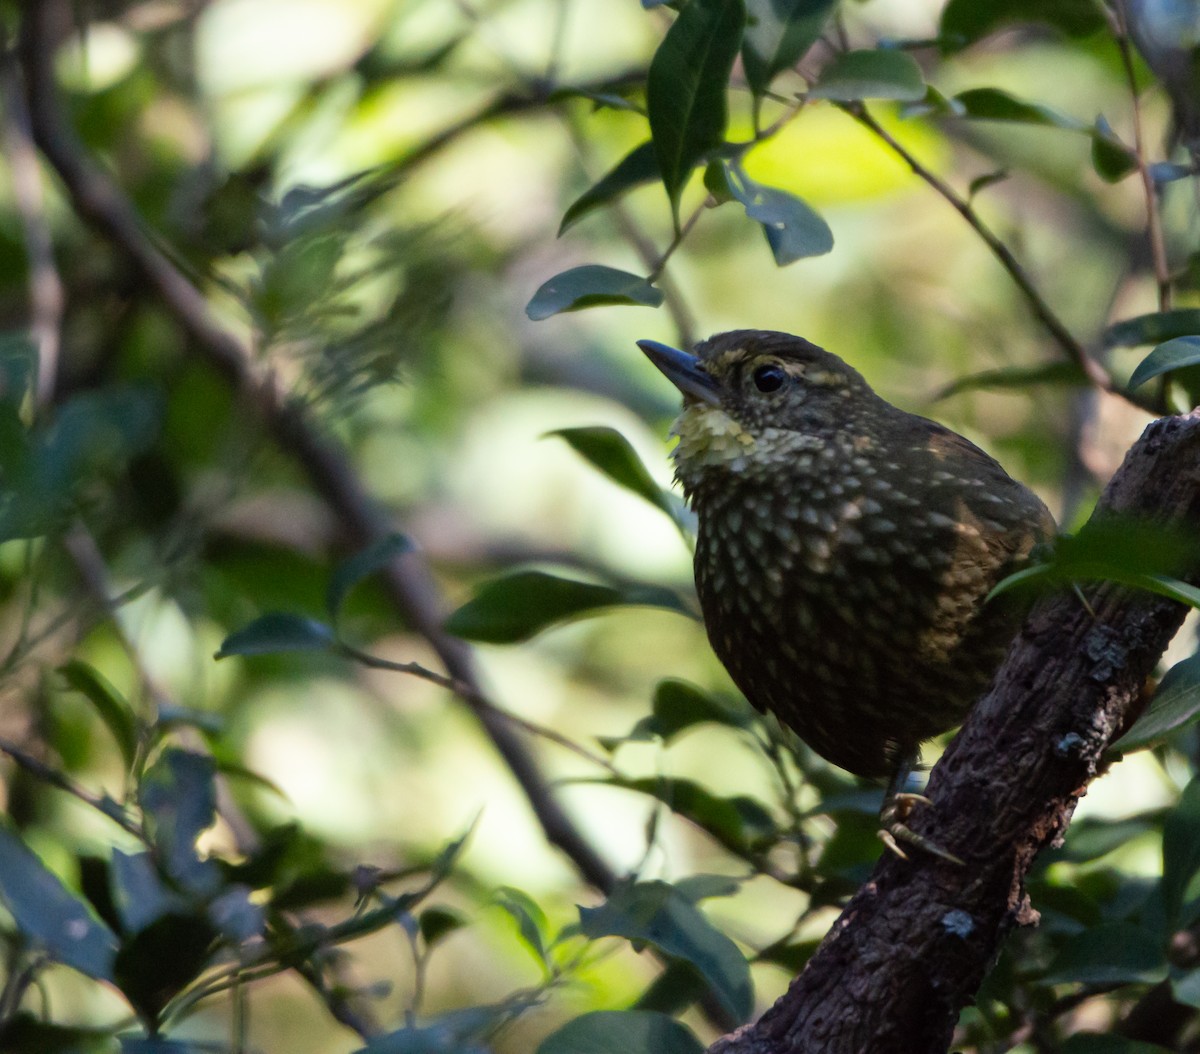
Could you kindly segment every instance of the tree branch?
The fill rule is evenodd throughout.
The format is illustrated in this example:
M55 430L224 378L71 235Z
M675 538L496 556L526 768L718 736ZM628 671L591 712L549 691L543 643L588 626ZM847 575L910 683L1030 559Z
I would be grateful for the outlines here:
M1142 685L1183 620L1185 608L1159 597L1101 582L1085 590L1095 618L1069 589L1042 599L1033 610L990 691L981 699L931 775L928 792L935 805L915 813L912 827L967 862L963 868L925 856L906 863L886 853L787 993L757 1022L715 1043L709 1054L851 1054L940 1054L948 1048L959 1013L972 999L1011 928L1037 922L1023 882L1039 851L1061 839L1077 802L1105 764L1104 751L1136 717ZM1200 532L1200 410L1183 417L1160 419L1148 427L1106 489L1091 524L1119 517ZM1200 567L1191 568L1189 582L1200 580Z
M19 52L32 134L42 153L58 175L78 216L123 252L188 337L194 352L218 371L243 396L266 423L278 445L302 467L313 487L336 513L349 545L359 549L394 532L396 526L366 491L344 449L318 431L302 407L290 398L275 376L257 368L246 345L213 316L203 295L147 235L135 210L111 178L91 160L64 115L52 69L58 28L69 25L70 9L62 0L26 0L22 7ZM442 631L443 604L429 571L419 557L410 553L393 560L383 575L391 602L408 622L430 642L452 678L471 686L472 694L463 697L523 789L548 840L568 855L586 881L602 889L610 889L615 880L612 870L584 838L554 798L524 740L490 707L477 705L476 698L486 698L469 647Z

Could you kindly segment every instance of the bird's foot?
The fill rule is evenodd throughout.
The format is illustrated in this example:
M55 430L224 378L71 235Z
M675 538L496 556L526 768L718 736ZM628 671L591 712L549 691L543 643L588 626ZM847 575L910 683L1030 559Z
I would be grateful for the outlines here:
M927 838L910 829L905 822L917 804L932 805L932 801L924 795L905 792L898 792L887 795L880 815L881 829L876 833L888 849L904 860L910 859L900 843L916 848L959 866L965 866L965 862Z

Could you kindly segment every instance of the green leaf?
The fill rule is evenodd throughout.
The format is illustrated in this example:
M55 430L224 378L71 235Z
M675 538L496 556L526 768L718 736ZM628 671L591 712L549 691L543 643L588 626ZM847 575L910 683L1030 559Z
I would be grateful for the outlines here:
M548 959L546 935L548 927L546 916L538 904L526 893L513 887L501 887L496 892L494 898L496 904L512 917L516 924L523 943L527 946L543 966L548 965Z
M577 1017L547 1037L538 1047L537 1054L703 1054L704 1047L686 1027L668 1015L646 1010L625 1010L621 1011L593 1011Z
M229 885L207 905L207 915L209 923L227 941L235 945L256 939L262 935L266 924L264 907L251 899L252 890L248 887L240 885Z
M961 107L965 116L979 120L991 120L1032 124L1080 132L1091 132L1091 126L1040 104L1030 103L1019 99L1001 89L984 87L965 91L953 97L953 101Z
M657 155L652 141L648 141L633 149L613 169L571 204L565 212L558 231L559 238L572 226L589 213L617 199L634 187L660 179Z
M1183 368L1200 365L1200 336L1190 335L1175 338L1159 345L1140 363L1131 376L1128 385L1131 391L1152 378Z
M44 949L53 960L71 967L92 978L111 981L117 941L111 930L91 913L85 902L67 889L7 824L0 824L0 896L8 908L18 929L24 937Z
M736 728L745 728L752 720L750 713L744 708L731 706L685 681L677 679L665 679L656 685L652 705L652 731L668 743L680 733L699 724L709 722Z
M926 87L919 65L911 55L901 51L884 49L848 51L838 54L822 70L814 87L807 93L809 98L825 99L837 102L852 102L867 99L885 99L901 101L913 101L925 99Z
M1125 753L1155 745L1166 740L1170 735L1200 719L1200 652L1173 666L1162 679L1147 709L1135 723L1110 749L1117 753Z
M0 402L11 407L19 407L34 388L37 373L38 361L37 348L26 330L0 332Z
M513 643L524 640L557 623L620 605L646 605L691 614L675 592L652 585L606 585L570 579L540 571L520 571L493 580L483 585L473 598L449 616L444 629L458 637L491 643Z
M1109 985L1159 981L1166 975L1167 967L1163 943L1159 937L1141 927L1128 923L1113 923L1086 930L1065 943L1053 961L1043 983L1056 984L1077 982L1086 984Z
M1174 929L1180 917L1187 888L1200 867L1200 778L1194 778L1184 790L1177 805L1169 812L1164 823L1162 851L1163 865L1161 886L1164 912L1168 930Z
M1058 1049L1058 1054L1174 1054L1171 1050L1153 1043L1133 1040L1115 1034L1079 1032L1067 1038Z
M1092 129L1092 158L1093 168L1102 179L1109 183L1116 183L1137 169L1137 156L1135 151L1120 140L1107 121L1102 117L1098 117Z
M8 1054L112 1054L112 1033L110 1028L98 1029L65 1026L41 1020L29 1011L24 1010L9 1016L0 1026L0 1048Z
M1084 36L1104 27L1104 16L1099 6L1090 0L949 0L942 12L939 33L940 44L947 51L965 47L1003 27L1020 23L1032 23L1048 25L1072 37Z
M1088 383L1086 375L1076 362L1050 362L1032 366L1014 366L985 371L956 380L936 393L935 399L940 400L970 390L1021 390L1043 384L1055 384L1081 386Z
M1200 309L1190 308L1145 314L1118 322L1109 327L1104 336L1104 346L1109 347L1131 347L1168 342L1174 338L1200 334Z
M326 595L326 610L331 619L335 619L348 593L360 582L391 563L396 557L413 550L413 543L405 534L395 533L377 541L339 565L333 573Z
M668 955L686 960L701 974L723 1006L737 1022L746 1021L753 1008L753 989L748 965L742 953L730 939L713 926L693 904L667 883L655 882L620 885L600 908L579 908L582 931L592 940L607 936L625 937L636 944L649 943Z
M300 651L325 651L331 648L336 639L333 630L325 624L309 618L288 613L275 612L261 616L249 625L225 638L214 658L221 659L237 655L247 656Z
M747 216L761 224L777 265L781 267L803 258L826 254L833 249L833 234L823 218L802 200L784 191L756 183L741 171L731 166L729 170L730 186L737 200L744 206Z
M58 670L70 687L79 692L91 702L98 715L113 736L121 752L127 772L131 770L135 762L138 748L138 729L137 720L129 703L100 672L80 660L70 660Z
M562 438L582 457L612 481L641 497L667 515L682 529L685 521L685 513L671 492L664 490L653 478L626 438L617 430L601 426L561 429L547 434Z
M732 896L740 890L744 877L714 874L697 874L676 881L672 884L680 894L694 903L709 898Z
M679 201L684 187L694 167L723 143L728 118L727 87L746 21L743 0L691 0L682 10L655 53L648 70L646 92L648 116L660 173L678 227Z
M182 896L166 886L159 874L152 855L148 852L129 855L114 848L110 878L112 897L120 922L122 933L126 935L135 934L167 914L179 914L187 911L187 903Z
M121 944L114 966L114 973L118 986L146 1023L153 1023L169 1001L200 974L210 962L218 934L201 911L190 911L185 913L164 915Z
M216 794L214 782L215 764L212 757L168 746L146 773L139 788L139 797L160 863L168 875L186 889L202 895L213 892L220 879L215 863L198 858L196 843L198 836L215 822Z
M517 1013L526 1004L502 1005L496 1006L478 1006L442 1014L421 1026L408 1026L387 1034L372 1038L366 1046L357 1050L353 1054L488 1054L488 1047L481 1041L483 1037Z
M1200 968L1194 968L1182 974L1171 979L1171 991L1176 1001L1200 1010Z
M526 314L532 321L540 321L560 313L607 305L626 305L656 307L662 303L663 294L643 277L602 265L584 265L570 269L551 278L538 289L526 307Z
M761 97L777 74L794 66L817 40L838 0L746 0L747 22L742 47L743 65L747 81L754 95Z
M467 925L467 919L459 912L441 907L431 907L421 912L417 920L420 933L427 947L431 947L453 932Z

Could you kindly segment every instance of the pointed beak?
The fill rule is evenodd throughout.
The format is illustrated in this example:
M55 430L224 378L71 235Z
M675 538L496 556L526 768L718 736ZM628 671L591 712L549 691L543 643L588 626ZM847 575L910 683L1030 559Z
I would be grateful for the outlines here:
M700 401L715 406L720 404L720 395L717 383L702 367L698 358L692 354L652 340L638 340L637 344L650 360L683 394L686 402Z

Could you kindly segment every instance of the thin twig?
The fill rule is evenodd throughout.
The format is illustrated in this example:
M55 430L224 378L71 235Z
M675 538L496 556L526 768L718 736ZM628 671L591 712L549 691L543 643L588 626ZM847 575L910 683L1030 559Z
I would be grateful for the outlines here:
M1138 91L1129 38L1124 0L1115 0L1111 6L1105 8L1130 89L1132 126L1136 164L1146 201L1147 229L1156 281L1159 311L1164 313L1171 308L1171 277L1155 184L1146 160Z
M61 180L78 215L124 253L191 342L192 350L217 370L249 401L271 430L279 446L302 466L313 487L337 514L350 545L361 548L395 532L395 524L366 490L344 450L317 429L303 409L294 403L275 375L257 368L245 343L214 317L204 296L155 245L129 201L110 177L92 161L65 117L54 77L55 29L67 12L62 0L44 0L23 6L19 49L33 138ZM393 604L431 644L452 678L472 686L477 694L465 698L521 786L548 840L568 854L588 883L610 890L616 876L557 803L528 747L508 722L476 700L484 696L469 647L442 631L443 601L427 567L410 553L393 561L383 574ZM445 144L448 131L409 157L408 164Z
M878 123L861 103L845 103L840 107L879 138L909 166L913 172L953 207L973 229L1008 273L1029 304L1036 318L1040 321L1069 360L1075 363L1092 383L1104 390L1128 396L1116 386L1104 368L1087 354L1086 350L1054 312L1033 284L1027 273L1004 242L985 224L970 202L960 196L944 181L915 158L913 154Z

